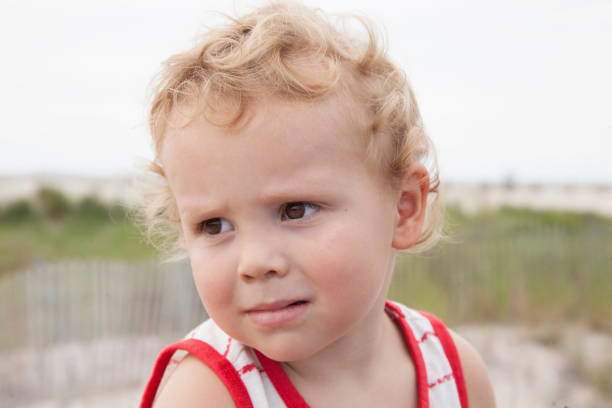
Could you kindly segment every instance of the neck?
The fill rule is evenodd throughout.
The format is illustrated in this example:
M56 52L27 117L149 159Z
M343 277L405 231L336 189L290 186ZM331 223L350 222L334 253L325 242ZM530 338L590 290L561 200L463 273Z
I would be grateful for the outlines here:
M384 360L384 356L388 343L396 340L397 330L389 317L384 310L384 300L375 305L369 315L342 337L322 350L306 359L287 363L284 364L287 374L294 383L319 383L342 378L347 380L359 378L359 382L365 381L375 372L374 367Z

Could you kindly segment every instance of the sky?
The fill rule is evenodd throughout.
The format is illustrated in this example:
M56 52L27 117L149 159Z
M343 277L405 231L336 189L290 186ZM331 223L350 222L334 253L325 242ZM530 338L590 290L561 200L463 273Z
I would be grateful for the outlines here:
M612 2L605 0L517 0L513 1L471 0L376 0L303 0L307 4L332 12L355 12L367 16L385 30L391 58L406 71L420 105L426 129L436 145L442 180L462 182L498 182L510 180L528 183L612 183ZM146 126L148 88L163 59L190 46L195 35L220 19L213 11L244 11L261 2L206 0L143 1L3 0L0 6L0 31L2 87L0 149L0 175L50 173L107 176L131 173L140 160L153 158Z

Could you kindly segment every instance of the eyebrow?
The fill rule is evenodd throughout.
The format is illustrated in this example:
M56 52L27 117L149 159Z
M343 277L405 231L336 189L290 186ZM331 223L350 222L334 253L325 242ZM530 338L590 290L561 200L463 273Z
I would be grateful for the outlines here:
M226 203L221 203L214 200L198 199L189 199L184 205L179 207L179 218L191 222L199 221L215 217L216 214L226 212L229 207Z
M318 200L335 195L342 189L338 185L329 183L328 173L322 173L323 177L315 171L314 173L306 174L299 178L297 184L295 178L290 182L284 183L280 182L266 188L267 189L259 188L254 200L255 203L272 204L304 200ZM214 193L207 196L203 196L196 194L191 198L187 196L180 205L177 201L180 219L190 222L200 221L226 214L231 211L232 202L216 199Z
M257 200L263 202L270 202L281 201L292 197L324 195L332 193L338 189L337 183L330 183L330 175L328 171L305 169L300 169L293 174L290 180L286 182L278 181L265 189L261 189L257 196Z
M257 198L257 201L263 203L292 202L292 201L309 200L321 199L321 197L329 195L332 191L329 189L315 189L294 188L290 189L276 189L272 191L260 193Z

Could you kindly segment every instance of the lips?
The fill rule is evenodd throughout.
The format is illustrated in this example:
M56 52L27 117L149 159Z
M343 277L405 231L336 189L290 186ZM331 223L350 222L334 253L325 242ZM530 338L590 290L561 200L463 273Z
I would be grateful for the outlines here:
M248 310L247 313L251 312L268 311L276 310L285 308L285 307L297 305L308 302L305 300L280 300L275 302L267 303L262 303Z
M297 300L284 300L268 303L262 303L246 311L246 313L250 320L256 325L267 328L273 328L291 324L296 321L306 313L310 307L311 303L306 300L301 299Z

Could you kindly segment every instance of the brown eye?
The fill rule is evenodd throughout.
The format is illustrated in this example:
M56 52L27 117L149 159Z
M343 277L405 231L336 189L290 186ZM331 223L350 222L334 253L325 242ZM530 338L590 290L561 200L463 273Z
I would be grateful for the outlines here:
M203 226L203 230L207 233L212 235L217 234L221 232L221 220L217 218L205 222Z
M282 209L282 219L300 219L308 216L315 212L320 208L318 205L306 202L292 202L285 205Z
M303 217L306 211L305 204L300 202L295 202L297 203L291 203L287 204L284 210L284 216L289 219L298 219Z
M227 220L220 218L214 218L201 222L198 227L199 232L204 233L208 235L216 235L231 229L231 225Z

